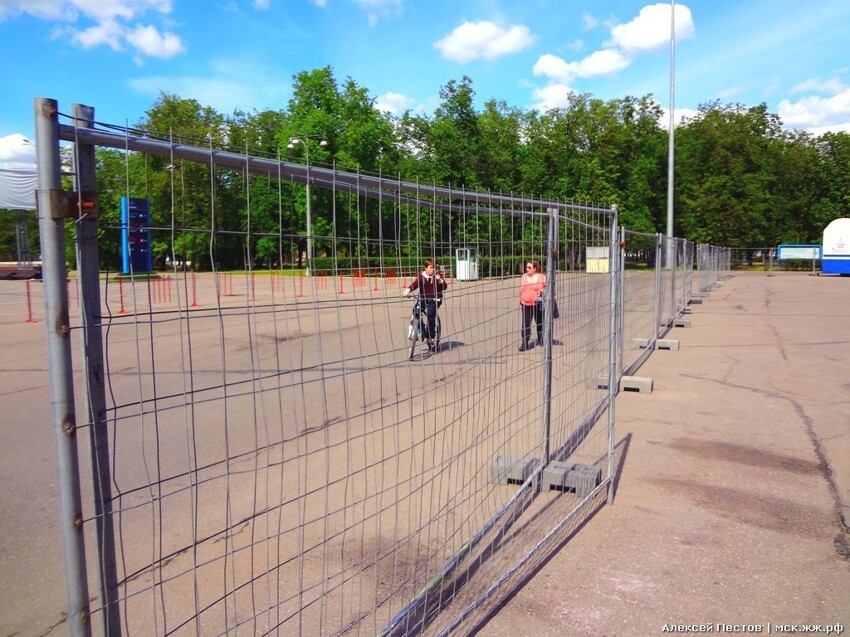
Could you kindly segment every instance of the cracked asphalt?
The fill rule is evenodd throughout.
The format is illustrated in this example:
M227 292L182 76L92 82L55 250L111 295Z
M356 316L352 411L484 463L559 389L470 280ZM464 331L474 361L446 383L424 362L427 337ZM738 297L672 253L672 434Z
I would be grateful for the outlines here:
M598 508L580 529L560 545L494 613L478 622L476 633L491 636L584 636L660 634L674 627L725 632L778 632L840 624L850 631L850 322L850 279L794 273L737 272L691 306L691 327L673 329L666 337L680 340L679 351L657 350L635 375L653 378L653 394L624 393L617 399L616 420L620 472L614 504Z

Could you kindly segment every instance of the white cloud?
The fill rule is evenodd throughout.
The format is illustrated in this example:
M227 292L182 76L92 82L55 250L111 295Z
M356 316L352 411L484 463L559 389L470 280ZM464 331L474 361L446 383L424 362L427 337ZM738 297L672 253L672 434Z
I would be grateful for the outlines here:
M3 0L0 10L0 19L25 13L39 19L75 22L83 16L98 22L118 19L131 20L149 10L164 14L170 13L172 8L172 0Z
M577 63L576 68L578 77L592 77L610 75L626 68L630 65L631 61L621 52L614 49L604 49L593 53Z
M602 49L596 51L578 61L567 61L560 57L549 53L540 56L533 67L533 75L547 78L550 86L533 89L534 108L549 107L560 98L555 97L563 94L566 87L571 86L576 79L608 76L613 75L629 67L638 55L670 44L671 8L669 4L654 4L643 7L636 18L627 23L608 25L611 36ZM690 9L683 5L677 5L675 11L675 32L678 39L694 38L695 30ZM588 15L583 15L583 23L586 29L595 28L601 22Z
M806 128L807 131L816 137L822 136L827 133L834 133L841 132L850 133L850 121L842 124L837 124L822 126L817 126Z
M166 32L162 34L153 26L139 26L126 34L127 41L138 51L149 56L163 58L168 58L185 51L185 47L179 37L170 32Z
M837 78L824 79L819 76L800 83L791 88L791 93L819 93L824 95L809 95L795 101L786 98L779 102L777 111L785 126L793 129L806 130L815 135L820 135L827 132L850 132L850 88L841 80Z
M0 167L9 169L32 168L35 164L35 148L32 142L18 132L4 137L0 137Z
M390 18L401 14L403 7L403 0L354 0L366 13L370 26L375 26L380 19ZM315 0L316 4L321 7L325 6L327 0Z
M846 131L850 126L850 89L846 89L830 97L811 96L805 97L796 102L792 102L788 99L781 100L778 107L778 114L786 127L790 128L824 132L828 130L835 131Z
M532 92L532 98L534 99L533 108L539 111L544 112L550 109L560 107L567 107L569 100L569 94L573 91L567 84L553 83L543 87L535 88Z
M596 27L600 24L600 21L594 17L588 14L583 14L582 17L583 28L586 30L590 30Z
M681 109L678 108L674 110L674 126L680 126L685 118L691 119L697 116L700 112L699 110L683 108ZM662 108L662 114L658 117L659 126L666 130L669 128L669 108Z
M89 49L101 45L106 45L116 51L121 50L122 46L122 41L125 35L125 28L113 20L107 20L99 24L90 27L81 31L71 31L71 40L84 48Z
M577 78L585 78L611 75L630 66L631 60L615 49L604 49L593 53L578 62L567 62L560 58L551 54L545 54L540 57L533 67L534 76L543 76L560 83L570 83Z
M494 59L520 51L532 45L535 39L526 25L515 25L506 29L488 21L469 22L465 21L450 33L435 43L434 46L441 51L443 58L455 61L462 64L477 59Z
M837 94L843 91L848 87L840 80L836 78L825 80L819 77L815 77L798 84L791 88L791 92L795 93L804 92L811 92L833 94Z
M264 9L262 10L268 9L270 5L269 0L254 0L254 6L259 9Z
M405 95L393 92L387 92L377 97L374 104L375 108L382 112L386 111L396 115L414 107L415 103L414 99Z
M137 52L145 55L166 58L186 50L178 35L168 32L162 33L155 27L138 24L134 22L147 12L168 15L172 9L172 0L1 0L0 20L17 16L24 13L39 19L68 23L75 25L80 22L94 22L90 25L81 27L71 26L53 29L53 38L68 37L72 43L87 49L105 45L116 51L123 50L127 44ZM260 4L268 0L256 0Z
M76 18L76 12L70 3L60 0L4 0L0 5L0 20L4 20L8 18L16 17L24 12L39 19L58 20L72 20Z
M721 100L725 100L739 94L743 91L743 87L727 87L729 88L722 89L715 94L715 98Z
M650 51L668 47L670 42L671 28L671 4L655 4L643 7L635 19L627 23L615 26L611 30L611 39L609 44L625 51ZM693 38L695 34L695 30L690 9L683 5L677 5L675 9L675 35L677 40L683 40Z
M544 54L538 59L533 68L533 74L536 76L543 76L552 78L565 77L571 75L570 71L575 66L568 62L557 56L550 54Z

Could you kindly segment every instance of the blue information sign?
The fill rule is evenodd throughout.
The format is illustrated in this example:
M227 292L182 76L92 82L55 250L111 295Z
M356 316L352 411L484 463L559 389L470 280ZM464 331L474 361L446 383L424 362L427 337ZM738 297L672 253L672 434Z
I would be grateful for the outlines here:
M122 273L127 274L151 273L152 268L152 259L150 243L151 238L150 225L150 204L148 199L121 197L122 248Z

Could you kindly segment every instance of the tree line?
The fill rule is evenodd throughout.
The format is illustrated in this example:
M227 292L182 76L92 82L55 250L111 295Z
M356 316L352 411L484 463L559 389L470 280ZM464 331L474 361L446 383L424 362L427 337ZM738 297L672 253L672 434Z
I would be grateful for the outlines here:
M330 67L295 74L292 95L285 109L223 114L194 100L163 92L136 126L141 132L196 145L209 145L291 161L304 161L308 151L310 164L478 191L618 205L623 226L639 232L666 232L668 132L661 122L663 110L651 95L602 100L585 93L570 93L567 105L544 112L512 106L502 100L490 99L477 109L472 79L450 80L440 91L440 103L431 115L409 111L399 116L377 110L368 90L350 77L339 83ZM754 106L709 102L677 127L675 136L674 235L695 241L735 248L773 246L782 243L820 243L823 228L834 218L850 216L850 133L818 135L785 129L779 117L769 112L765 104ZM121 196L150 198L154 227L178 227L210 230L211 226L250 231L258 237L250 246L222 236L216 252L237 265L243 265L247 248L256 264L271 263L285 251L294 262L303 254L303 238L283 249L278 236L305 237L306 194L304 187L286 187L260 176L211 173L208 166L182 161L178 168L167 159L99 148L97 174L102 224L118 227ZM158 263L171 253L204 261L211 252L209 232L155 233L153 252ZM312 197L314 235L329 235L332 193L315 188ZM120 263L118 236L106 232L99 248L106 264ZM362 223L370 212L359 208L343 213L344 223ZM462 227L466 240L486 240L480 228ZM296 136L302 141L288 148Z

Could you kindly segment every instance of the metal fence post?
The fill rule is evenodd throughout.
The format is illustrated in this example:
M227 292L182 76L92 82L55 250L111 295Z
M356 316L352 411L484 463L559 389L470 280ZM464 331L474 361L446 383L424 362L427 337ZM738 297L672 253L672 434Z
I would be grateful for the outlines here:
M677 288L676 283L677 282L676 273L678 258L676 239L671 237L666 238L670 244L668 248L672 258L672 263L670 264L671 278L670 319L668 325L671 329L676 318L678 314L676 292Z
M618 291L619 248L618 209L616 205L612 205L610 217L609 259L610 269L609 275L610 283L610 306L608 390L608 474L609 481L607 499L608 504L613 503L614 489L614 446L615 424L615 400L618 390L618 374L616 369L618 357L617 351L618 339L617 333Z
M544 345L543 411L542 456L544 466L549 464L550 458L551 423L552 355L553 335L553 301L555 294L557 263L558 231L558 210L553 208L547 209L548 217L546 279L546 285L544 289L544 327L543 331Z
M91 634L89 619L87 577L82 519L70 335L70 327L66 281L64 218L59 146L58 103L53 99L36 98L34 104L38 183L36 197L39 221L45 305L45 317L52 409L57 458L57 481L60 505L60 526L63 542L68 602L68 621L70 633L75 637L87 637Z
M659 337L661 323L661 291L662 247L662 235L658 232L656 235L655 270L654 275L655 280L654 291L654 308L655 324L653 334L653 342L648 345L653 349L655 348L655 342Z
M682 242L682 269L683 273L682 282L680 293L680 303L679 312L683 314L688 306L689 302L690 270L691 264L689 242L683 239Z
M619 251L619 264L618 275L619 279L618 286L618 347L618 356L619 358L617 367L618 373L617 383L619 387L619 379L623 376L625 365L624 341L625 321L625 247L626 243L625 232L625 228L620 228L619 237L619 244L621 248Z
M113 521L108 425L106 419L106 395L102 332L97 209L95 170L95 150L93 145L77 142L75 146L75 173L80 200L76 224L78 273L81 287L81 300L82 334L90 444L93 472L94 502L100 577L100 603L103 609L103 631L105 635L119 635L121 631ZM74 103L72 107L75 128L91 128L94 120L94 108ZM94 205L83 209L83 202Z

